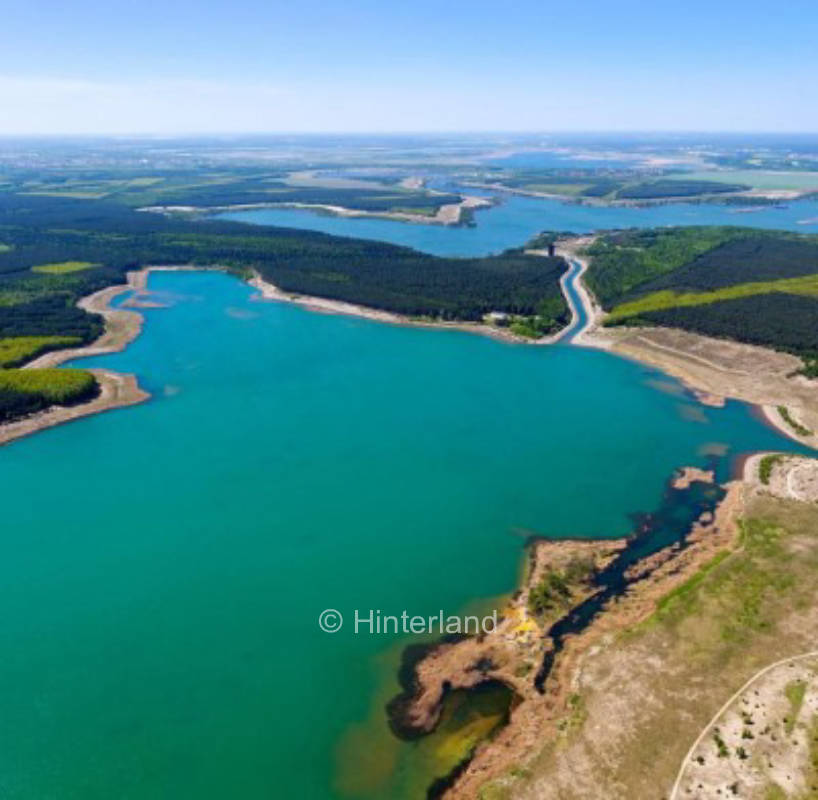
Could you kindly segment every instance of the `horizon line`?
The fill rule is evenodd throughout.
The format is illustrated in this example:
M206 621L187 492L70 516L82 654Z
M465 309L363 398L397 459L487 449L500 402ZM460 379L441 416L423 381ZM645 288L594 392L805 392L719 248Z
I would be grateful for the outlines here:
M818 137L818 130L686 129L604 129L578 128L574 129L508 129L416 130L391 129L387 130L314 130L216 131L196 130L172 132L152 131L134 131L126 132L104 131L72 132L36 131L8 133L0 131L0 139L42 138L46 139L65 138L77 139L88 138L159 138L166 139L187 137L200 138L208 137L219 138L261 136L460 136L497 136L617 135L622 136L647 135L742 135Z

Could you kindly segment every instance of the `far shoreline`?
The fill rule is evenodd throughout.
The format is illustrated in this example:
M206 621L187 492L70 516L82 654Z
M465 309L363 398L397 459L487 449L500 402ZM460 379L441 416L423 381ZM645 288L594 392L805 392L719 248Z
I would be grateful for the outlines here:
M571 314L570 321L553 334L535 339L519 336L506 329L484 323L414 319L397 313L332 299L286 292L255 273L249 279L221 265L151 265L127 272L127 282L107 287L81 299L76 306L105 317L105 329L101 337L90 345L48 352L28 363L23 368L57 367L69 360L123 351L141 332L144 318L137 310L110 307L111 301L127 291L146 291L149 273L160 271L218 271L232 275L258 291L260 300L291 303L313 312L351 316L372 321L400 326L465 332L482 335L507 344L548 345L564 340L573 345L604 350L612 354L658 370L678 381L704 405L720 407L730 397L753 407L762 421L787 438L818 450L818 434L808 438L799 435L787 425L777 412L777 406L722 385L716 393L709 382L699 378L668 355L657 359L655 352L630 345L626 347L608 330L604 335L600 330L604 313L582 279L591 265L581 251L593 238L593 234L559 241L556 253L566 261L568 268L560 279L560 287ZM87 416L146 401L151 396L138 385L136 376L97 369L92 371L102 390L94 400L74 406L54 406L31 416L0 424L0 446L50 427ZM567 288L570 280L587 318L582 326L577 328L579 313ZM723 382L724 377L713 364L710 372ZM619 332L632 335L636 329L619 328ZM781 355L763 348L750 348L774 355ZM544 255L543 251L529 250L532 255ZM571 275L575 264L580 267ZM751 347L735 343L737 347Z
M489 208L495 204L491 198L463 194L461 202L440 205L434 215L427 215L401 211L370 211L323 203L285 202L272 202L210 206L146 206L137 210L144 212L160 214L205 217L213 217L219 214L240 212L283 209L298 210L344 218L367 219L376 219L414 224L456 227L466 224L468 212Z
M464 332L481 335L509 344L541 345L550 344L561 338L567 326L550 336L534 339L518 336L505 329L481 323L416 320L396 313L321 297L286 293L256 273L249 280L221 265L149 265L126 273L126 282L106 287L80 299L76 305L87 312L99 314L104 318L105 328L102 335L93 343L80 347L49 351L24 365L22 369L55 368L71 360L121 352L140 335L144 321L137 302L127 309L110 307L112 301L126 292L146 292L149 275L153 272L221 272L234 277L258 291L261 300L291 303L313 312L351 316L378 322L402 326ZM0 447L43 430L89 416L144 402L151 398L151 394L139 386L137 375L90 367L101 392L90 401L68 406L55 405L31 415L0 424Z

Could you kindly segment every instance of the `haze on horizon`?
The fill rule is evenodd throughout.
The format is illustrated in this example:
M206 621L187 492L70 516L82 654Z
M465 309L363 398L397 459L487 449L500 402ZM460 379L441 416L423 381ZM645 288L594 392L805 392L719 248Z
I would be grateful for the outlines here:
M171 3L82 0L69 4L48 0L9 0L0 41L0 135L185 133L545 131L717 131L818 132L815 77L818 72L818 8L813 0L789 0L785 8L757 0L672 1L594 0L576 4L522 0L501 8L487 0L388 4L371 0L304 0L297 4L257 0Z

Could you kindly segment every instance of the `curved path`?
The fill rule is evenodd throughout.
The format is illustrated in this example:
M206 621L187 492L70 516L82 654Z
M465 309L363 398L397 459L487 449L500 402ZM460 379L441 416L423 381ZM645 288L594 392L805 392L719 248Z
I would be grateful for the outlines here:
M811 651L803 654L782 659L771 664L756 673L742 685L740 689L733 694L715 714L701 732L684 757L675 781L667 800L678 800L681 785L687 765L698 747L711 729L719 719L742 694L757 680L776 668L790 663L818 657L818 651Z

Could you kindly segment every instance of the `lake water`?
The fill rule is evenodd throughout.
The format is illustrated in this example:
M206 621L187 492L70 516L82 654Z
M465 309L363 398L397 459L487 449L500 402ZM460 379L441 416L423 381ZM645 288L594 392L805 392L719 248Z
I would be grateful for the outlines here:
M731 225L790 230L806 233L818 231L818 202L808 200L790 203L786 208L758 207L750 212L738 213L734 207L711 204L671 204L642 207L586 206L553 200L504 194L501 205L476 212L476 228L450 228L380 219L346 218L318 214L309 210L276 208L221 213L218 218L259 224L316 230L331 234L395 242L439 255L471 256L502 252L505 248L521 246L534 235L544 230L584 233L602 229L675 225ZM798 224L812 219L812 224ZM479 193L466 188L466 192Z
M466 333L392 326L259 301L252 289L224 273L152 273L148 286L167 307L145 309L145 331L124 353L76 362L136 373L152 401L59 427L0 449L0 482L4 499L0 590L4 619L0 634L0 795L6 800L200 800L298 798L414 798L452 765L475 713L490 720L497 709L454 708L439 738L403 744L388 733L382 705L395 690L394 670L407 637L350 633L353 611L451 615L514 590L526 536L620 537L632 530L632 513L657 508L674 467L705 464L716 453L721 478L739 453L793 447L738 402L717 410L695 403L676 382L621 358L564 344L550 347L512 346ZM470 253L521 243L532 223L528 216L510 232L397 226L388 228L437 253L468 237ZM321 633L316 620L325 608L339 609L348 622L339 634ZM495 215L537 201L515 198ZM317 228L340 220L305 215ZM347 220L351 233L371 223Z

